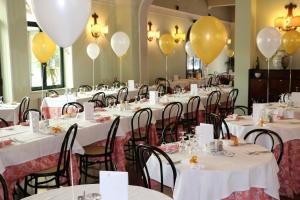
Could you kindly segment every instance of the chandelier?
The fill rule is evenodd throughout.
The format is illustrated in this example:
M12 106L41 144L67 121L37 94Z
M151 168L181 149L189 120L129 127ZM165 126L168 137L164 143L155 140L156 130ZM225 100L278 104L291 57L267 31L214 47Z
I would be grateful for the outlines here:
M294 16L293 14L293 10L297 8L297 5L292 3L288 3L290 4L285 5L285 9L287 9L287 13L288 12L286 17L280 16L282 17L277 17L274 22L274 26L280 30L285 31L296 30L300 25L300 16Z

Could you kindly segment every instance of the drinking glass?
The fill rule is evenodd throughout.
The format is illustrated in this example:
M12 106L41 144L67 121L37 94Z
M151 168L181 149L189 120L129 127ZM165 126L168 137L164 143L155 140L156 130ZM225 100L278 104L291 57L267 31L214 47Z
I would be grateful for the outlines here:
M0 96L0 104L3 104L3 96Z

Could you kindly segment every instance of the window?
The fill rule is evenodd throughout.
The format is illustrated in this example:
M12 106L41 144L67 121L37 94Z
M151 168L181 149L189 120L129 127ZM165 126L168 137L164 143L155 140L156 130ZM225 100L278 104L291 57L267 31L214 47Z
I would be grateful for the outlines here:
M186 74L187 78L191 78L196 77L196 73L200 73L202 76L202 73L201 60L198 58L194 56L195 57L189 57L191 56L187 55L187 69Z
M56 51L53 57L49 60L46 67L41 64L34 55L32 51L32 40L35 35L39 32L41 32L41 30L38 26L36 22L27 22L28 42L29 50L30 54L29 56L30 60L31 74L31 83L32 91L33 91L45 89L64 88L64 64L63 49L57 46L57 47Z

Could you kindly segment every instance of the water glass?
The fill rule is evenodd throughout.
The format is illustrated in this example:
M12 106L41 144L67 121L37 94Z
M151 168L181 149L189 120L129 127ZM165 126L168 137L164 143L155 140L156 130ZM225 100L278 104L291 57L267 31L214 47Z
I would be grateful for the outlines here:
M3 104L3 96L0 96L0 104Z

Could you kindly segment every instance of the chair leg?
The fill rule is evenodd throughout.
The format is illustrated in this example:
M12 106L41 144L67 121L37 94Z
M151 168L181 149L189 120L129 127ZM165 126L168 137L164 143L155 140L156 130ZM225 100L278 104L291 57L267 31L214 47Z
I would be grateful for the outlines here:
M79 166L80 172L79 170L80 174L79 185L81 185L82 177L82 164L83 160L82 162L82 156L80 156L80 161Z
M88 168L88 158L86 157L84 158L85 170L84 168L85 174L85 185L87 182L87 178L88 174L87 176Z
M108 171L109 170L108 166L108 162L107 155L105 155L105 170Z
M57 174L55 179L56 183L56 187L59 188L60 186L59 174L58 176Z
M37 194L38 190L38 178L36 175L34 179L35 183L34 182L35 186L34 188L35 190L35 194Z
M27 193L28 181L28 176L25 176L24 183L24 190L25 194L29 194Z

